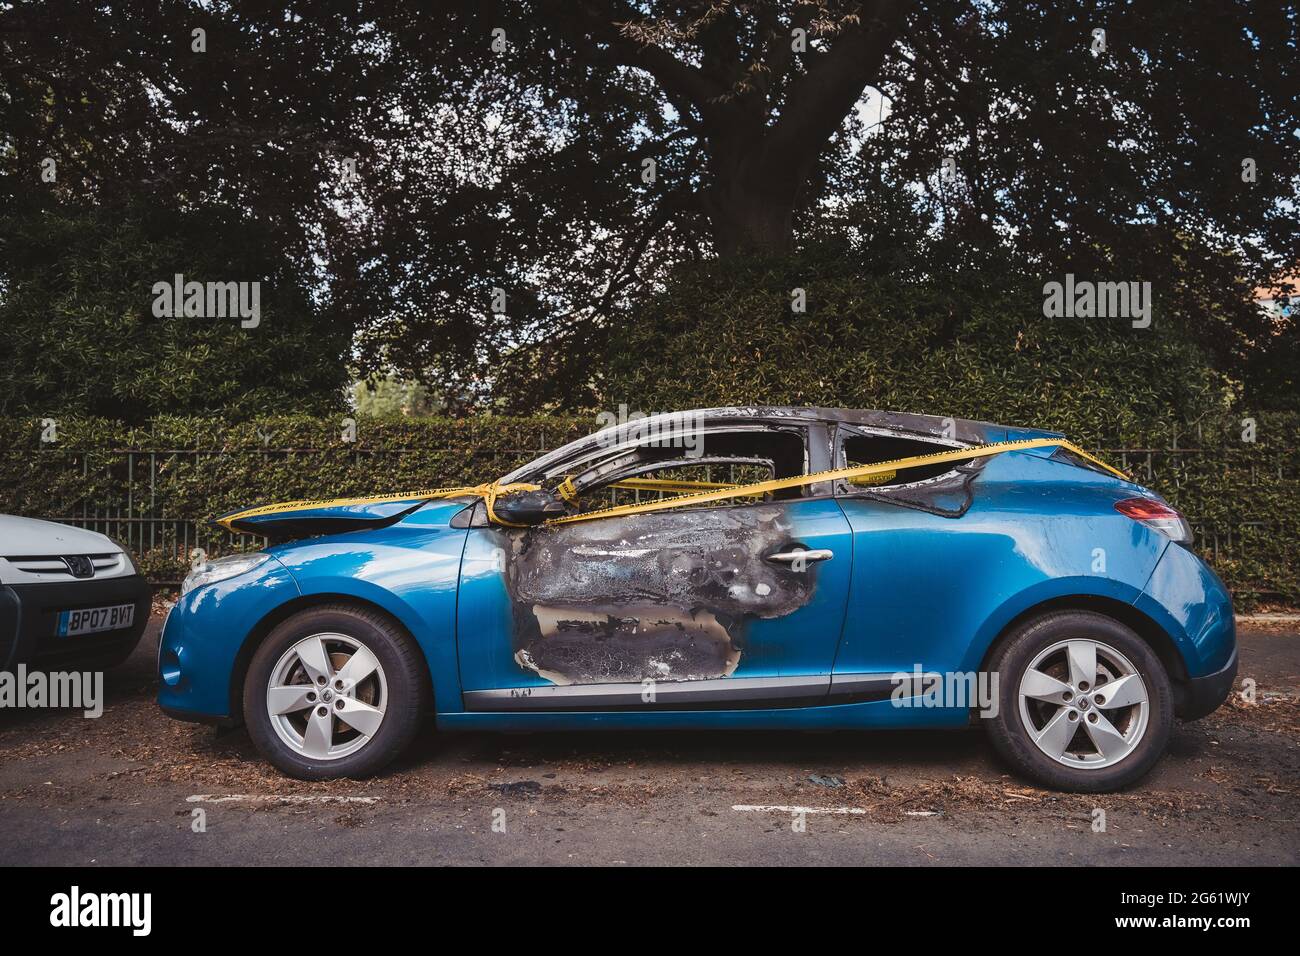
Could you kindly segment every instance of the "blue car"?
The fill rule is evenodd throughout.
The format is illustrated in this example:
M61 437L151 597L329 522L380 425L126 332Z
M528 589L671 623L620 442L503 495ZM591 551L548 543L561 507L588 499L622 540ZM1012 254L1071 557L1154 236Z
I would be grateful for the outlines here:
M267 549L213 560L191 574L167 620L159 649L160 706L178 719L243 723L266 760L299 779L362 777L385 767L426 727L452 730L961 728L980 722L1012 769L1048 787L1077 791L1112 791L1143 777L1165 750L1175 717L1197 720L1223 702L1237 673L1234 616L1227 589L1192 548L1189 524L1165 502L1055 433L924 415L814 408L750 407L696 410L621 421L481 486L255 507L218 518L226 528L267 536Z

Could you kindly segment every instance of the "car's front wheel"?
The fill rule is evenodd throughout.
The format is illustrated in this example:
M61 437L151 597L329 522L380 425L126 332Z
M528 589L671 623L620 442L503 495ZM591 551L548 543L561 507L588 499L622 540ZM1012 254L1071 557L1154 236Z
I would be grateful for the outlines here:
M246 724L256 746L271 763L294 777L313 780L369 776L388 764L406 748L418 730L426 696L425 668L419 650L401 630L381 614L345 605L332 605L301 611L277 625L254 654L244 686L243 707Z
M1092 611L1059 611L1031 620L1009 635L996 651L988 669L998 674L998 714L986 721L992 742L1003 758L1024 775L1055 789L1083 792L1105 792L1123 788L1144 776L1164 753L1173 723L1172 689L1163 665L1148 644L1121 622Z

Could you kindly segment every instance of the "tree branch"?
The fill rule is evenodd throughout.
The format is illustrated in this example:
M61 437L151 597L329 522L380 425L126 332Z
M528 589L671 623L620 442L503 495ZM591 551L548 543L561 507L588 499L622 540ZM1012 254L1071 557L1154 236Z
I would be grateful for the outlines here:
M860 23L846 28L839 34L826 54L811 58L808 70L790 89L785 99L780 118L768 137L764 159L772 169L786 175L813 160L837 129L869 83L877 78L880 67L902 28L904 18L911 4L903 0L878 0L872 15L862 14Z
M697 197L688 182L664 196L645 226L633 242L624 260L611 277L605 292L597 304L593 315L603 314L616 294L622 291L635 276L635 270L650 241L673 217L676 213L690 207Z
M793 30L798 29L808 30L818 9L815 3L797 3L791 15L789 30L785 32L781 31L774 17L770 27L771 34L762 61L766 69L761 81L763 91L767 92L772 86L785 72L794 57L793 42Z
M704 119L718 113L722 105L720 98L727 91L706 73L679 60L669 52L653 44L642 44L626 36L618 27L618 23L634 21L640 14L616 0L583 0L579 2L556 0L546 4L560 21L569 23L598 42L606 44L622 65L643 69L650 73L669 94L689 100Z

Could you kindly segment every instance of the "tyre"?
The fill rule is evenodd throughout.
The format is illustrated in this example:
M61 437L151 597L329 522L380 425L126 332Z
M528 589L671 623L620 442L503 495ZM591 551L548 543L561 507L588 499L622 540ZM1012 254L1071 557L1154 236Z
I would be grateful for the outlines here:
M382 614L346 605L330 605L303 611L285 620L268 635L252 658L243 689L243 712L250 735L260 752L282 772L301 779L361 778L377 772L403 752L418 731L428 695L427 671L421 651L405 633Z
M997 648L988 669L998 674L998 714L985 722L996 751L1019 773L1053 789L1080 792L1107 792L1123 788L1142 778L1164 754L1173 723L1173 697L1168 674L1150 646L1127 626L1098 612L1061 610L1038 617L1016 628Z

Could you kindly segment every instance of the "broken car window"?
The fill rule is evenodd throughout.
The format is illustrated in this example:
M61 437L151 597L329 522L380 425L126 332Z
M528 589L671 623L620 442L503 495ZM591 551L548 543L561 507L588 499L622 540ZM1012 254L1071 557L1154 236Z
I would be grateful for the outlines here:
M564 478L569 481L565 492L576 497L576 509L583 512L615 505L638 503L698 491L807 474L804 430L756 428L732 431L708 429L693 448L665 447L650 443L616 449L604 458L587 462L584 471ZM765 495L764 500L800 498L806 489L796 488ZM704 508L751 503L754 498L705 503Z
M951 450L956 444L945 444L900 435L862 433L841 428L841 467L848 467L880 463L896 459L936 453ZM955 469L952 462L906 469L893 474L876 475L854 480L848 484L860 487L878 488L913 483L936 477Z

